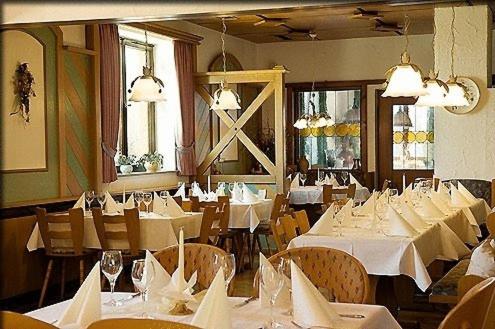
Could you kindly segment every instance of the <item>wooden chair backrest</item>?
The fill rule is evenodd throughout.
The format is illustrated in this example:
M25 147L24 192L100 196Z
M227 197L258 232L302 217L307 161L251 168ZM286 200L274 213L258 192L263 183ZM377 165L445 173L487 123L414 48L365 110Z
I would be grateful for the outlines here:
M184 246L184 275L186 280L188 280L196 270L197 272L197 283L200 287L200 289L207 289L213 281L217 270L214 265L215 255L223 256L227 255L225 251L217 247L205 244L193 243L186 243ZM178 246L176 245L161 250L154 253L154 256L167 272L171 274L177 269L178 259Z
M495 312L493 311L495 308L495 277L491 277L481 282L468 291L460 301L446 316L440 325L438 329L476 329L493 328L495 317Z
M280 220L280 219L276 220L270 220L270 225L272 237L275 242L278 251L281 251L286 249L290 240L287 236L285 230L284 226ZM280 217L281 218L285 216Z
M486 219L486 224L489 234L490 237L495 238L495 212L493 212L489 214Z
M345 188L335 188L334 189L332 185L323 185L323 203L327 205L329 205L334 202L338 200L345 199L353 199L355 196L356 188L356 184L349 184L349 186ZM339 196L340 197L335 197L335 196Z
M137 208L128 209L124 209L124 214L112 215L103 215L101 208L92 208L93 218L99 241L103 250L110 250L109 243L110 240L117 241L123 241L128 243L130 253L133 257L139 255L140 237L140 231L139 212Z
M46 209L37 207L36 210L37 221L40 232L45 248L46 254L63 253L70 253L76 255L81 255L83 251L84 223L84 212L82 208L70 208L68 214L47 214ZM64 246L59 246L54 242L58 240L60 242L65 241ZM70 247L65 247L68 241L70 241ZM65 226L65 230L61 228Z
M299 211L295 211L293 215L294 215L296 221L299 229L299 234L303 234L307 233L310 229L309 219L305 210L301 210Z
M297 237L298 225L296 221L293 217L289 215L286 215L281 217L280 216L279 220L282 225L283 229L285 233L285 239L287 243L289 242L296 237Z
M91 324L87 329L113 329L117 328L122 329L140 329L144 328L149 329L199 329L199 328L188 324L168 321L155 319L147 319L125 318L117 318L113 319L106 319L97 321Z
M493 180L492 178L491 187L491 203L490 207L493 208L495 207L495 177Z
M438 187L440 183L440 179L436 177L434 178L433 179L433 186L435 191L437 191Z
M287 199L284 194L277 193L274 199L273 206L271 211L270 220L272 221L276 221L277 219L285 214L285 208L287 207L288 203Z
M197 242L204 244L208 244L210 240L210 236L214 238L218 236L221 231L220 224L224 217L225 217L223 211L219 211L217 207L213 205L204 207L203 212L199 238ZM214 223L218 223L216 224L214 228Z
M464 275L459 279L457 287L457 293L458 301L460 301L468 291L476 285L486 279L476 275Z
M182 197L180 196L172 196L172 197L177 204L182 208Z
M313 284L323 292L327 291L330 298L342 303L370 304L372 300L370 283L368 275L362 264L355 258L347 253L335 249L320 247L303 247L301 248L293 248L279 252L268 259L268 261L275 265L280 263L281 258L294 258L298 257L300 260L300 267L303 272ZM253 295L258 296L258 272L255 276Z
M0 328L11 329L17 328L34 329L57 329L57 327L47 323L23 314L7 311L0 311Z
M199 197L195 196L190 196L189 199L190 199L191 211L194 212L200 212L200 206Z

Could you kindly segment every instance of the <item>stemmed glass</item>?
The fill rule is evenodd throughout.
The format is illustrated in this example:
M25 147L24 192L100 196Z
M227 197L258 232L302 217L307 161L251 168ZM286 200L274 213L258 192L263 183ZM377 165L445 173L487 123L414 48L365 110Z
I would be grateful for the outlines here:
M143 202L144 194L142 191L136 191L135 194L135 200L137 203L138 210L142 209L141 208L141 202Z
M382 227L382 221L385 215L388 206L389 205L385 203L380 201L377 201L376 204L376 215L378 219L378 225L377 232L380 233L385 234Z
M119 304L113 297L114 290L116 281L121 272L123 268L123 262L122 258L121 251L115 250L110 250L108 251L104 251L102 257L100 264L102 272L108 280L110 285L111 292L110 299L105 305L112 306L118 306Z
M106 202L106 197L105 193L102 192L97 195L97 200L100 205L100 206L103 210L104 205Z
M301 173L299 177L300 177L300 180L304 188L305 182L307 179L307 174Z
M85 192L85 198L88 205L88 209L92 208L91 207L91 205L94 200L95 196L95 192L92 190Z
M270 298L270 322L266 328L279 328L280 324L275 321L273 311L274 305L277 297L281 290L283 286L284 281L282 277L278 271L270 264L262 264L260 268L259 276L260 284L263 290Z
M151 268L147 268L146 265L145 259L139 259L133 261L131 273L132 280L134 285L136 289L140 294L142 299L143 305L143 312L141 316L145 318L149 317L145 310L145 304L147 300L147 295L150 285L154 278L155 270L152 263L150 261Z
M167 201L168 195L167 191L161 191L159 196L161 196L159 197L163 200L165 205L167 205Z
M349 173L347 171L343 171L342 174L343 181L344 185L348 185L349 181L348 183Z
M149 215L149 205L151 204L153 197L151 192L145 192L143 195L143 200L146 207L146 211Z
M343 235L343 229L342 227L343 223L344 215L342 211L338 211L335 215L335 218L339 225L339 236L342 237Z
M292 302L292 282L291 277L292 279L291 266L291 261L293 261L300 269L301 267L301 260L299 256L292 256L289 258L282 258L278 267L279 273L282 277L283 281L287 288L289 292L290 298L290 305L288 311L284 314L289 315L293 315Z
M395 205L397 201L398 193L398 189L389 189L389 193L388 195L389 199L389 203L391 203Z
M217 270L221 268L223 269L225 282L225 288L228 293L228 291L229 285L235 274L236 269L235 256L234 254L228 254L223 256L219 255L215 255L214 261L214 265Z

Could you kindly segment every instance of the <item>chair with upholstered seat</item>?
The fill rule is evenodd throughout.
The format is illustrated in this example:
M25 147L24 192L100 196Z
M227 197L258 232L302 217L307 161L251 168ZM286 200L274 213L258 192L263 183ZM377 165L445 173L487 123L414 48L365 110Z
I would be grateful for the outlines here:
M0 311L0 328L9 329L21 328L26 329L57 329L57 327L45 322L38 320L26 315L18 313L7 311Z
M197 283L200 289L207 289L213 281L217 270L214 265L215 256L225 256L227 252L217 247L205 244L191 243L186 243L184 246L185 259L184 266L184 275L187 281L196 270L197 272ZM176 270L178 262L178 246L171 246L154 253L155 258L157 259L167 272L171 274Z
M47 214L46 209L40 208L36 208L37 222L44 245L45 253L49 260L39 300L38 307L42 306L46 291L48 285L55 260L61 260L61 281L60 298L63 299L65 286L65 281L66 263L68 259L74 259L79 261L79 274L80 284L84 279L84 260L95 255L95 251L83 248L84 226L84 211L80 208L69 209L68 214Z
M300 260L301 269L311 282L330 300L345 303L370 304L372 300L370 283L368 275L362 264L354 257L342 251L334 249L321 247L304 247L300 248L295 248L282 251L270 257L268 261L275 265L280 263L281 258L291 258L298 257ZM258 296L258 273L256 273L254 284L254 295Z
M185 329L199 329L198 327L183 323L174 322L162 320L154 319L146 319L124 318L116 318L114 319L108 319L97 321L91 324L87 329L113 329L117 328L122 329Z
M485 280L476 285L468 291L456 306L449 312L440 325L438 329L473 329L494 328L495 320L495 312L493 311L495 308L495 277L492 277Z

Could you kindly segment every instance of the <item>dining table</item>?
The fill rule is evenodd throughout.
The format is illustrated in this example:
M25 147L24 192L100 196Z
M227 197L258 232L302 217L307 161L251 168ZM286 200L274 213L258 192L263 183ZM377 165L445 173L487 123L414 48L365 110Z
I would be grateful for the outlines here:
M319 186L307 186L291 187L290 190L289 203L294 205L315 204L323 204L323 186L321 185ZM366 201L371 195L371 194L368 188L361 186L356 188L354 200L357 203L362 203ZM337 186L339 187L334 187L334 189L344 189L348 186Z
M338 313L342 315L342 321L338 328L369 329L397 329L401 328L390 312L384 306L360 304L331 303L332 308ZM261 306L260 300L244 303L247 297L229 297L228 301L231 307L232 329L254 329L263 328L264 324L271 318L269 308ZM110 297L108 292L102 292L101 300L102 306L102 319L115 318L139 318L144 310L139 298L129 299L131 293L115 293L115 299L125 302L123 306L113 307L103 305ZM56 323L72 300L67 300L62 302L26 313L29 316L48 323ZM147 314L152 318L184 323L190 323L194 315L176 316L167 314L167 307L164 303L149 302L145 307ZM284 328L297 329L302 327L292 322L292 318L286 310L275 309L275 321L281 324ZM198 308L198 303L192 302L187 306L194 311ZM71 327L71 329L84 329L77 327Z
M140 211L139 219L140 221L140 244L139 249L154 251L178 244L179 229L183 229L185 239L195 238L199 237L202 219L202 213L194 212L185 212L183 216L173 217L165 216L151 212L146 212ZM93 249L101 249L91 212L85 212L84 223L84 230L83 247ZM38 224L36 223L27 243L27 248L30 252L44 247ZM124 241L109 241L110 248L119 249L125 249L129 247ZM63 226L68 224L57 224L57 228L62 230L68 228ZM113 229L125 229L125 223L120 226ZM63 247L63 241L56 241L61 243Z

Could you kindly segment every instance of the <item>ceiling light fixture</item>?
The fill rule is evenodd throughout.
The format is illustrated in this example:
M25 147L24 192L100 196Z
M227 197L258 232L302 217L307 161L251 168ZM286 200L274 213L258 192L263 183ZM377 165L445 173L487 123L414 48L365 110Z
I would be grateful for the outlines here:
M210 110L236 110L241 109L240 102L240 97L233 89L227 88L227 84L225 80L226 74L226 60L225 41L225 37L227 29L225 21L225 18L222 18L222 32L221 36L222 46L223 66L224 78L220 84L220 88L215 91L213 103Z
M149 45L148 42L147 31L145 28L145 65L143 68L143 75L136 78L132 81L130 87L128 91L130 94L129 101L140 102L151 102L164 101L165 97L163 91L164 86L163 81L153 75L151 67L148 62L149 53L148 50Z
M404 33L406 41L405 49L401 56L401 63L389 69L386 73L387 82L386 83L386 89L382 96L383 97L416 97L426 95L426 90L423 83L421 71L417 65L410 63L410 57L408 53L409 40L408 35L408 31L410 23L409 17L405 14Z

